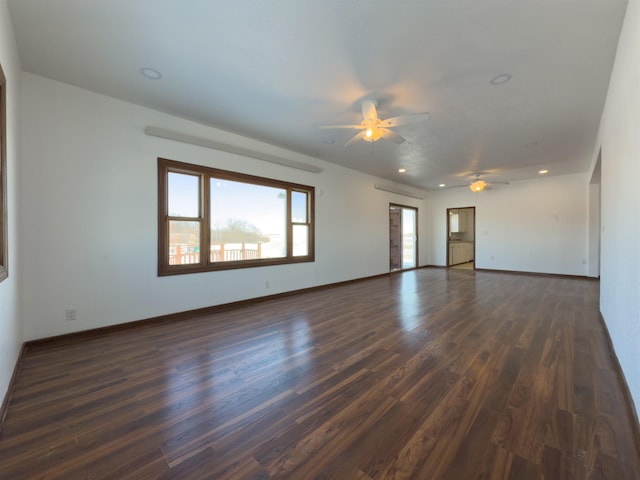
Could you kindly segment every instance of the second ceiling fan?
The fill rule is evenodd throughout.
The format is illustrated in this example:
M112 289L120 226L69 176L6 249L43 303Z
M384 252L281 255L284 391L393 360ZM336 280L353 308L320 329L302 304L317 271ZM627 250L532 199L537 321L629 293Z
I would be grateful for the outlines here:
M374 142L382 138L397 144L405 142L404 138L392 130L391 128L428 119L431 116L427 112L402 115L386 119L382 119L378 117L376 106L376 102L372 100L364 100L362 103L362 110L363 120L360 124L344 125L331 125L319 127L326 129L342 128L347 129L357 129L361 131L352 137L345 145L345 147L351 145L357 141L362 140L370 142Z
M485 190L492 190L492 185L499 184L509 184L509 182L495 181L490 182L480 178L484 173L473 173L469 175L471 175L472 179L470 183L458 185L454 185L447 188L453 188L468 187L472 191L476 193L481 192Z

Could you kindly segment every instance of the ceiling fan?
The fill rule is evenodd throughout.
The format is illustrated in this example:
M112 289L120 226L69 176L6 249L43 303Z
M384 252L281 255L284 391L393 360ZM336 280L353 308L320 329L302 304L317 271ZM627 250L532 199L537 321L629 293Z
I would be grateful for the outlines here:
M427 119L431 116L427 112L421 113L407 114L386 119L379 119L376 108L376 102L371 100L362 100L362 110L363 120L360 124L346 125L331 125L319 127L325 129L356 129L361 130L347 142L344 147L349 146L359 140L364 140L370 142L374 142L382 138L397 144L405 143L405 139L390 129L398 126L413 123Z
M476 193L482 192L484 190L492 190L492 185L499 184L509 184L509 182L488 182L480 178L482 174L480 173L473 173L472 176L473 178L470 184L452 186L451 188L468 187L472 191Z

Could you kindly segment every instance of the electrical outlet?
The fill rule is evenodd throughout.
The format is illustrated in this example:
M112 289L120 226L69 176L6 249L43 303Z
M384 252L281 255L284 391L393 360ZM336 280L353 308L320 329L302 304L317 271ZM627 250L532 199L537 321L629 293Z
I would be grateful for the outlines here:
M267 281L265 283L265 288L268 289L270 288L270 283L271 282Z
M66 321L76 321L77 319L77 313L76 309L67 309L66 312Z

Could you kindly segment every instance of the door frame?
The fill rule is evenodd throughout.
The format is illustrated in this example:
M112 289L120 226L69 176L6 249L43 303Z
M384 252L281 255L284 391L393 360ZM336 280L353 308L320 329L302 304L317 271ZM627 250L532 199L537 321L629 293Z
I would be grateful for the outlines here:
M400 253L400 268L391 270L391 234L389 230L389 271L391 272L411 270L418 268L419 262L419 223L418 219L419 209L416 207L395 203L389 203L388 212L390 220L391 210L394 209L405 209L415 211L415 231L414 235L415 239L414 241L415 257L414 267L404 268L403 265L402 253L403 251L401 242ZM402 239L403 223L402 214L400 217L400 227L401 237Z
M450 212L453 210L472 210L473 218L473 241L472 245L473 249L473 270L477 269L476 268L476 240L477 236L476 219L476 206L465 206L463 207L454 207L446 209L446 243L445 241L446 249L446 268L454 267L454 265L450 265L450 242L451 244L450 235Z

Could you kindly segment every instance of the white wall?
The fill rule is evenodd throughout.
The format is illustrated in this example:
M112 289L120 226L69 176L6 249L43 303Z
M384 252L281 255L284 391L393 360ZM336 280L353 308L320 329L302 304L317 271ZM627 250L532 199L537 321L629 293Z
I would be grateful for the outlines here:
M18 132L19 118L18 114L19 102L20 65L14 40L13 32L6 1L0 0L0 60L6 79L6 99L7 141L8 231L9 253L8 257L9 277L0 283L0 405L5 396L22 343L22 327L19 320L19 296L18 226L18 150L19 136Z
M517 182L507 185L497 185L493 190L475 193L466 188L437 191L430 194L432 217L432 226L430 260L432 264L442 266L446 265L446 208L476 206L476 268L558 274L587 275L588 189L588 176L584 174L571 175L542 177L533 180Z
M375 190L379 179L230 134L24 72L22 104L23 174L23 232L24 312L26 340L114 324L388 272L389 268L388 229L388 203L393 202L420 208L420 224L429 223L425 201ZM316 186L316 261L312 263L163 277L157 277L157 156ZM150 125L273 153L320 166L325 171L316 174L209 149L146 136L143 127ZM67 322L64 311L77 308L78 321Z
M601 289L600 306L603 317L608 327L616 353L623 370L637 409L640 410L640 213L638 197L638 182L640 178L640 0L631 0L628 4L601 124L598 147L602 148L601 171ZM597 147L594 158L598 155Z

